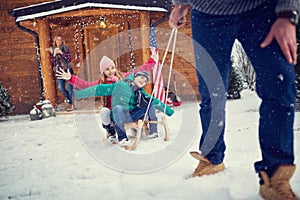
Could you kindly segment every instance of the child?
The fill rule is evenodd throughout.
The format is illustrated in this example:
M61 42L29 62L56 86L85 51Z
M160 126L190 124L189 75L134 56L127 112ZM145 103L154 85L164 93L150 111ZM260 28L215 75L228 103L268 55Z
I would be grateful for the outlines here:
M100 76L98 80L93 82L89 82L85 81L74 75L71 75L69 72L59 71L56 74L59 79L64 79L79 89L83 89L89 87L100 84L112 84L118 81L118 80L122 80L129 75L134 72L121 73L116 67L112 59L106 56L103 56L100 62ZM115 134L115 130L111 124L111 111L112 107L111 105L112 101L111 96L107 96L104 103L105 107L101 108L100 112L100 116L102 123L103 128L106 129L109 135L109 139L113 142ZM135 71L136 72L143 70L152 70L155 64L158 57L157 54L153 54L150 59Z
M149 80L149 76L147 72L143 71L139 71L134 74L129 76L123 81L119 81L113 84L102 84L98 85L82 90L76 91L77 98L84 98L94 96L112 96L112 111L113 119L115 124L115 128L117 131L119 143L122 147L128 143L128 138L125 131L124 124L129 122L133 122L143 117L146 113L147 107L149 103L150 103L148 113L149 120L153 121L157 120L155 109L157 109L163 112L165 107L165 105L157 99L153 98L151 102L150 101L150 95L145 93L144 89L143 89ZM150 133L149 137L152 138L158 137L157 128L157 124L149 124ZM166 114L170 116L175 112L168 106L166 106Z

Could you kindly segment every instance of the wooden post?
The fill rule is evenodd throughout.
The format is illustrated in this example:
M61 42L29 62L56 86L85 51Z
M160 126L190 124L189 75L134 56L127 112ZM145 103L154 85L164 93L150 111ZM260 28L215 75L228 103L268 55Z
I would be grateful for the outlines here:
M150 17L149 12L145 11L141 11L140 14L140 20L141 38L142 57L142 63L146 62L149 58L150 54L149 44L150 46L150 31L149 27L150 23ZM145 88L146 92L151 94L152 89L153 89L151 84L148 84Z
M150 49L148 48L150 43L150 36L149 38L150 31L149 26L150 22L150 18L149 13L145 11L141 11L140 14L140 21L141 35L141 39L142 55L143 63L147 61L149 59L150 53Z
M87 76L85 71L86 69L86 65L84 60L85 56L85 49L83 47L84 42L83 39L84 32L83 31L82 25L77 25L76 28L78 31L78 41L79 55L77 55L81 58L79 59L80 61L80 70L83 70L83 78L84 76L85 80L87 80Z
M47 19L37 19L38 27L38 31L40 47L41 61L41 69L43 81L44 93L45 99L48 99L55 108L56 106L56 94L54 76L54 72L53 72L51 63L50 58L50 54L49 47L51 47L50 39L50 29L49 24Z

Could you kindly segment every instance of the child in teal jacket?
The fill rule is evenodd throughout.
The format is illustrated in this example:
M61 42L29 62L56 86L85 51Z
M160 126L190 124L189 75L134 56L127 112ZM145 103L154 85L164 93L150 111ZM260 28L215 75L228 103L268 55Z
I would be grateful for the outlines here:
M113 84L102 84L94 86L81 90L75 92L77 98L83 98L95 96L112 96L112 117L115 124L115 128L117 132L120 145L126 144L128 140L124 126L125 123L132 122L136 121L142 117L146 114L147 107L150 102L148 113L149 120L153 121L157 120L155 109L157 109L163 112L165 107L166 107L165 113L170 116L175 112L169 106L165 106L165 104L153 97L150 103L151 96L144 91L144 88L149 80L149 76L147 72L141 71L127 77L124 81L119 81ZM157 128L157 124L149 124L150 133L149 137L152 138L158 137Z

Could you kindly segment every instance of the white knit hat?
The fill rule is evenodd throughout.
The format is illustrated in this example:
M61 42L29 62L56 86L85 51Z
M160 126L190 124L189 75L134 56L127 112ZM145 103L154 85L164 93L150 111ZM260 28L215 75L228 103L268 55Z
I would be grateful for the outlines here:
M100 62L100 73L103 74L103 72L110 66L114 66L115 68L115 65L113 61L113 60L106 56L103 56Z

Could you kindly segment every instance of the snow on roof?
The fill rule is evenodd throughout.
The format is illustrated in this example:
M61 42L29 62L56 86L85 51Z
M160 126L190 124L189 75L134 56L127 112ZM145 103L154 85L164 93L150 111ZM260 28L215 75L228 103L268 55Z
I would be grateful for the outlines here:
M42 2L42 3L30 5L28 6L17 8L14 9L15 11L24 9L36 7L42 5L50 4L54 2ZM55 2L62 1L60 0L55 0L57 1L53 1Z
M146 6L126 5L121 5L105 3L92 3L88 2L86 3L69 5L55 8L51 10L46 11L42 11L34 13L34 12L27 14L22 15L21 11L20 14L16 14L16 22L42 17L56 14L84 8L109 8L120 9L135 10L152 11L165 12L169 11L166 8L153 6ZM34 8L42 5L43 6L53 3L54 2L47 2L43 3L20 8L14 9L13 12L17 12L25 9ZM49 9L51 9L50 6Z

